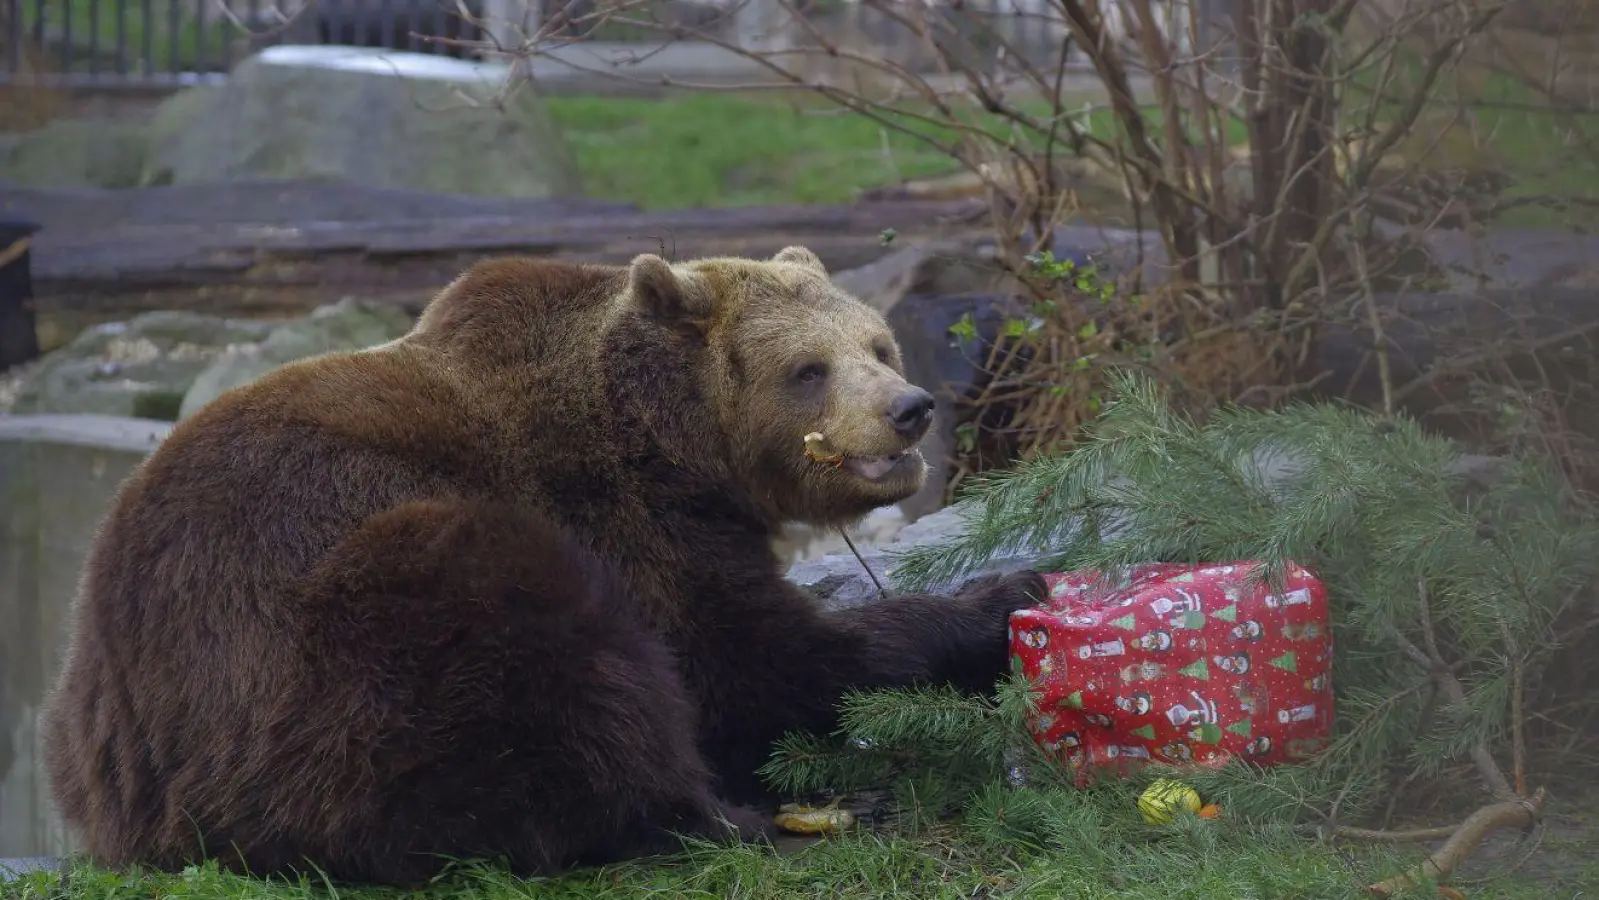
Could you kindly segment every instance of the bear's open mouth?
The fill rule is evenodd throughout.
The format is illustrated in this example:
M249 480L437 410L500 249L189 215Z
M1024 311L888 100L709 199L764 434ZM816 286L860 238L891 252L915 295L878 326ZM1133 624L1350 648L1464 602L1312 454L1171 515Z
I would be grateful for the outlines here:
M855 474L867 480L875 481L884 477L897 467L906 456L909 451L901 451L892 455L872 457L846 457L842 465Z

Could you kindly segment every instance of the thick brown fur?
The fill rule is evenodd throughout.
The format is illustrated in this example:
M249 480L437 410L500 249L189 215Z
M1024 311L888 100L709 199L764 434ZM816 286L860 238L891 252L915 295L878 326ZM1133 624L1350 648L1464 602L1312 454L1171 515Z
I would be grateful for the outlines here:
M388 346L294 363L218 399L181 424L123 487L91 550L64 669L43 718L48 771L59 808L97 863L174 868L207 856L256 874L317 867L334 879L414 885L459 857L504 858L516 872L537 873L672 849L675 834L760 838L767 818L744 807L770 800L754 772L785 730L831 730L845 689L948 681L981 692L1005 670L1007 614L1043 594L1036 574L985 580L950 598L913 596L828 612L784 579L769 537L785 520L842 523L915 492L925 475L915 453L877 482L804 458L803 436L820 429L843 454L887 457L915 442L884 423L884 406L905 390L895 345L880 316L832 287L814 254L792 247L769 261L722 259L673 264L649 255L621 268L507 258L478 264L438 294L409 335Z

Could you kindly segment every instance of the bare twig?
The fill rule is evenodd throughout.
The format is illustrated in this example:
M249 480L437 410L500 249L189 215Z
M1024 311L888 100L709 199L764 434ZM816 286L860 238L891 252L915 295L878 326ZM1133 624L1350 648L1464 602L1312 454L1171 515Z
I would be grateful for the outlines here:
M1358 841L1377 843L1416 843L1447 839L1459 830L1460 825L1392 831L1341 826L1334 831L1335 837Z
M1393 403L1400 403L1416 392L1423 389L1445 377L1474 370L1503 355L1507 351L1501 349L1462 354L1440 361L1430 370L1394 390ZM1599 329L1599 323L1591 323L1563 330L1548 336L1519 343L1515 350L1524 353L1534 353L1539 350L1583 337Z

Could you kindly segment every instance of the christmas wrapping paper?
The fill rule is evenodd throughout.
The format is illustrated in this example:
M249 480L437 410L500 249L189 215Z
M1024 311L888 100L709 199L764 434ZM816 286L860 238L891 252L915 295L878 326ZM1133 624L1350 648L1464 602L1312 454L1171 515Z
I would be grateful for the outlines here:
M1044 748L1074 770L1079 786L1100 775L1126 775L1150 760L1176 765L1220 766L1234 757L1265 766L1304 759L1324 748L1332 723L1331 642L1325 586L1308 570L1290 563L1277 594L1262 579L1250 577L1258 563L1196 565L1158 564L1133 568L1113 588L1096 587L1092 571L1045 575L1051 593L1045 605L1013 613L1010 622L1011 651L1041 695L1031 729Z

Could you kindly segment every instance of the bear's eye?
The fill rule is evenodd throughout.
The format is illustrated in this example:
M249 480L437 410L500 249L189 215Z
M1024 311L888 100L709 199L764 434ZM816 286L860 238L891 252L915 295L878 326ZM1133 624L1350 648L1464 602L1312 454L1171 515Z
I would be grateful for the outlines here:
M827 373L825 365L818 363L809 363L800 367L794 374L794 379L801 384L814 384L825 378Z
M891 354L887 347L879 345L874 348L874 350L877 360L881 363L886 365L890 363Z

